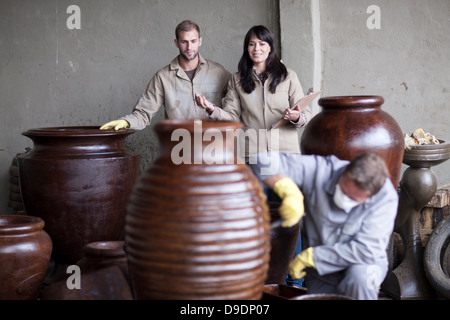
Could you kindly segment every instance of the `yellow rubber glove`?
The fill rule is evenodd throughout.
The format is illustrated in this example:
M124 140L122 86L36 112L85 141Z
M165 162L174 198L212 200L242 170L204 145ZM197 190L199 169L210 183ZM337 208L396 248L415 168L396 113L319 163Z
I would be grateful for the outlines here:
M130 125L128 121L124 120L115 120L110 122L109 122L100 127L101 130L113 129L117 131L118 130L122 129L126 129L130 127Z
M285 177L277 181L274 185L274 192L282 199L282 203L279 209L279 213L283 219L282 227L291 227L300 221L304 213L303 194L295 183L289 178Z
M289 272L290 276L294 279L298 279L302 278L306 275L306 271L302 271L306 268L309 267L315 268L315 263L313 257L313 249L314 248L310 247L309 248L303 251L299 254L290 262L289 267Z

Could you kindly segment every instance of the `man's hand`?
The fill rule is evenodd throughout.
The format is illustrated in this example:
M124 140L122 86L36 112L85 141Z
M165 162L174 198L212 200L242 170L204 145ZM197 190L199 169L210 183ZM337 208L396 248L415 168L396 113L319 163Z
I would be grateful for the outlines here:
M289 272L290 276L294 279L298 279L302 278L306 275L306 271L302 271L306 268L309 267L315 268L315 263L313 257L313 249L314 248L310 247L309 248L303 251L299 254L290 262L289 267Z
M282 199L282 203L279 209L279 213L284 220L281 227L291 227L300 221L304 213L303 195L298 187L290 178L284 177L276 182L274 185L274 192Z
M116 120L109 122L100 127L101 130L113 129L117 131L118 130L122 129L126 129L130 127L130 124L125 120Z

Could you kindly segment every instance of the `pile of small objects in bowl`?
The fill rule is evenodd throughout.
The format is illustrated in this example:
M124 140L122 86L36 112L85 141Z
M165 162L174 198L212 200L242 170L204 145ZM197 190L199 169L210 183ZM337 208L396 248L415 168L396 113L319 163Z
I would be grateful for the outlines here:
M411 134L404 134L405 144L405 149L410 150L412 146L421 145L440 144L439 140L429 133L424 133L426 132L422 129L417 129Z

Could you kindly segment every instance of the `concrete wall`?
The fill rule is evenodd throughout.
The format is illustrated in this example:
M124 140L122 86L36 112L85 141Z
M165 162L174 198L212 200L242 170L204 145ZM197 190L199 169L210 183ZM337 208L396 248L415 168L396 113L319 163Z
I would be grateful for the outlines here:
M175 25L183 19L197 20L202 30L204 40L201 50L203 55L221 63L232 72L236 71L245 33L253 24L265 24L281 39L281 54L284 62L298 73L305 91L310 87L323 89L326 96L332 95L375 94L384 96L386 101L382 108L395 118L406 133L421 127L440 138L450 140L448 102L450 97L450 39L450 2L446 0L250 0L163 0L1 0L0 5L0 131L0 213L8 213L8 170L14 156L33 143L20 133L31 128L48 126L99 125L130 112L154 72L168 63L178 53L173 43ZM129 137L128 146L142 155L142 168L148 167L158 153L158 144L151 126ZM381 10L381 30L368 30L366 23L370 15L366 12L369 5L378 5ZM66 11L69 5L78 5L81 10L81 30L68 30L66 23L70 15ZM450 184L450 161L434 168L440 185ZM313 112L318 113L321 108L314 103ZM163 117L161 111L154 123Z
M203 38L201 53L206 57L221 63L230 71L235 72L241 55L244 36L250 27L256 24L263 24L279 35L278 0L228 0L224 1L194 0L1 0L0 5L0 113L1 117L0 154L0 213L9 213L8 203L8 171L14 156L28 147L32 147L32 141L20 134L27 129L52 126L99 125L129 113L155 72L169 63L179 53L173 43L175 26L184 19L192 19L200 25ZM142 155L142 169L153 161L158 151L158 143L151 126L127 139L129 148ZM81 10L81 30L68 30L66 22L73 12L67 13L69 5L78 5ZM162 118L161 111L153 123Z
M283 60L298 72L304 87L323 88L323 96L348 95L381 95L386 99L382 108L397 120L404 133L412 133L416 128L421 128L441 139L450 141L450 18L450 1L446 0L315 0L296 1L280 0L280 18ZM450 160L433 168L437 176L439 186L450 185ZM368 29L367 22L374 12L366 13L370 5L377 5L380 9L381 29ZM319 112L321 107L314 105L313 113Z

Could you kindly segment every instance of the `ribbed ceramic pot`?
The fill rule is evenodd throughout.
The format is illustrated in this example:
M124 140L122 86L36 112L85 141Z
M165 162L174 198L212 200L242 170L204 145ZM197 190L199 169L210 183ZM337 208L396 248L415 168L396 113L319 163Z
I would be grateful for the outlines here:
M268 209L265 196L259 182L249 167L235 156L233 132L241 127L239 123L191 120L165 120L154 126L161 145L160 155L154 163L140 178L134 189L129 203L126 228L126 244L131 278L137 299L261 299L270 259L270 241Z
M118 131L110 130L101 130L97 127L57 127L32 129L22 133L33 141L34 145L32 150L18 157L19 163L19 176L24 207L27 214L40 217L46 222L46 230L52 239L54 248L53 255L57 263L74 265L83 255L82 249L86 244L97 241L115 241L122 240L124 234L126 207L130 194L139 174L139 156L131 153L124 145L125 138L134 132L129 130Z
M361 153L372 152L377 154L384 159L391 176L394 187L398 187L404 150L404 137L401 129L393 117L381 109L384 99L380 96L338 96L321 98L318 103L323 109L308 124L305 128L301 138L301 150L302 154L334 155L341 159L352 160Z
M33 300L37 299L40 292L50 259L52 250L52 242L48 234L43 230L45 223L41 218L37 217L17 215L5 215L0 217L0 300Z

